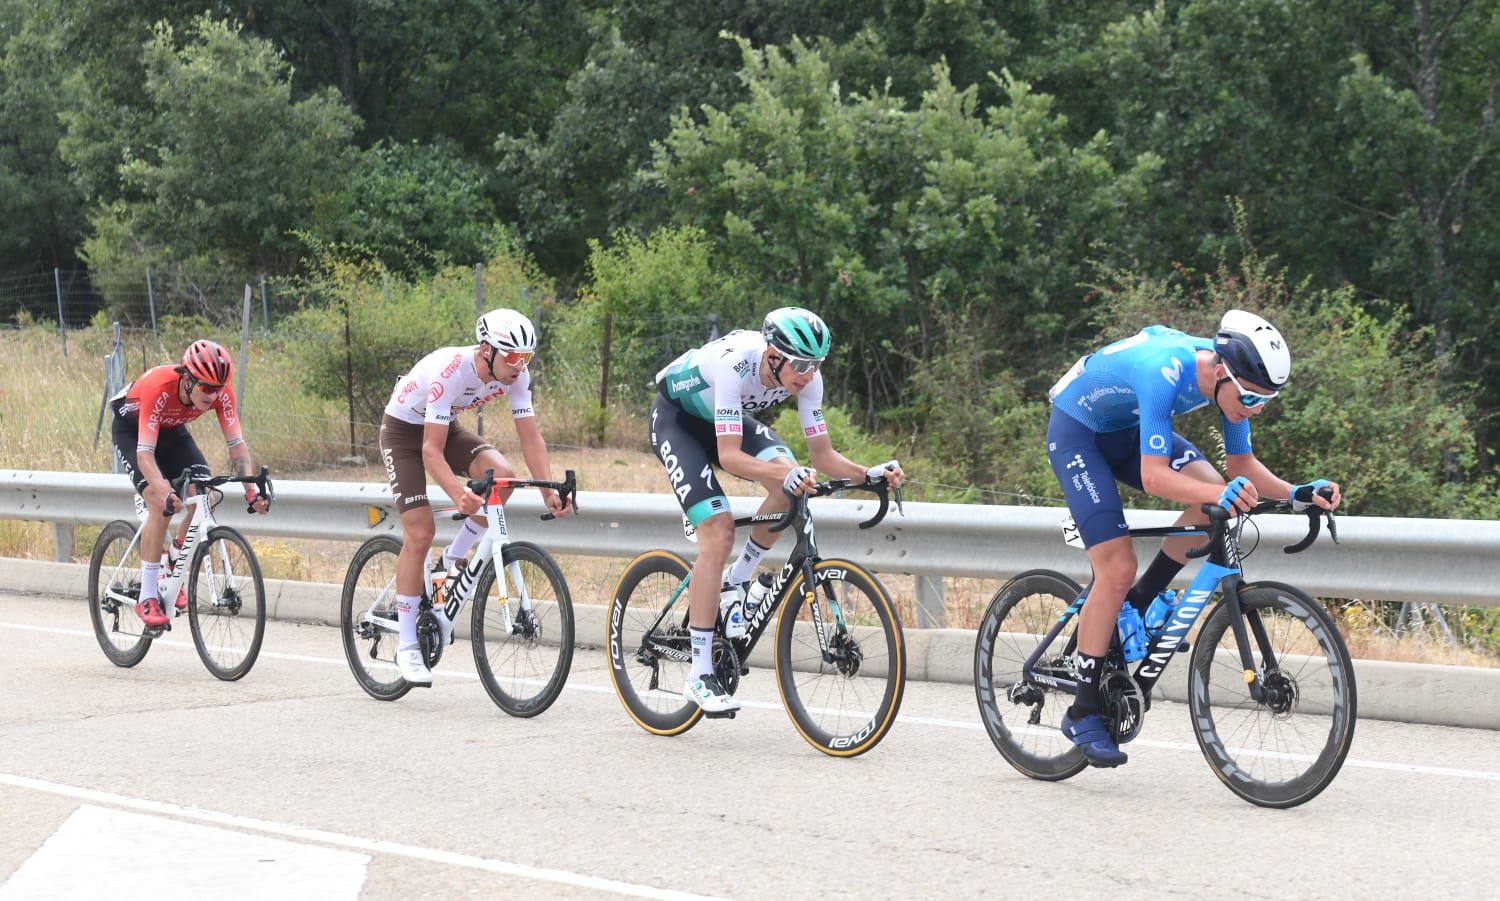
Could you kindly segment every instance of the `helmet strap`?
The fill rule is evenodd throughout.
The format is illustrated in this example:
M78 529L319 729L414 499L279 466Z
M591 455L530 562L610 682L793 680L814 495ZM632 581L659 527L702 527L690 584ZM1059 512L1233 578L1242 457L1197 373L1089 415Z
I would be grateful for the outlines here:
M778 386L784 386L781 376L781 373L787 362L785 356L783 356L778 351L774 362L768 362L768 368L772 378Z

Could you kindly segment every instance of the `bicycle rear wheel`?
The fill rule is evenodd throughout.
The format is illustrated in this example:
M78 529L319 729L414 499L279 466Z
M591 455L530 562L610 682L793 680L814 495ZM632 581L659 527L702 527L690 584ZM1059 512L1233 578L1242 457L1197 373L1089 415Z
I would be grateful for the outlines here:
M803 738L823 753L839 757L854 757L876 747L895 722L903 696L906 674L906 652L901 624L885 587L871 574L848 560L824 559L814 565L811 591L800 572L787 588L777 627L775 665L779 690L788 715ZM828 654L823 653L820 635L828 642ZM842 620L844 633L836 627Z
M691 642L688 626L687 578L691 567L679 555L665 550L652 550L634 559L621 575L611 603L607 633L611 676L617 695L636 724L657 735L678 735L695 725L703 716L702 709L684 697L681 690L691 670ZM662 613L676 599L669 618L662 620Z
M364 691L376 699L388 701L399 699L414 687L400 676L394 659L398 644L396 597L396 563L403 543L389 534L370 538L357 549L349 565L341 597L340 623L343 648L352 673Z
M190 566L187 592L189 625L199 656L209 671L221 680L235 681L247 674L255 663L263 640L266 622L265 587L257 558L245 537L232 527L217 526L208 533L207 540L198 546Z
M1023 677L1024 664L1080 593L1080 585L1058 572L1035 569L1018 575L999 589L990 602L978 630L975 654L975 689L982 722L996 748L1013 767L1031 778L1053 782L1074 776L1088 766L1083 754L1061 732L1061 718L1071 704L1074 695L1061 689L1027 683ZM1073 656L1066 652L1076 626L1076 619L1057 636L1039 659L1035 669L1073 680Z
M1267 697L1259 703L1250 696L1231 623L1232 612L1223 598L1206 618L1193 651L1189 679L1189 703L1197 741L1215 773L1233 793L1256 805L1275 808L1293 807L1312 799L1334 780L1350 748L1357 716L1356 685L1350 656L1333 620L1321 605L1293 586L1263 581L1239 588L1241 606L1251 631L1254 666L1263 676ZM1265 651L1272 651L1276 666L1266 669Z
M478 579L472 615L473 633L471 643L476 669L489 696L501 709L512 716L529 717L542 713L555 702L564 688L573 656L575 635L574 614L569 588L558 564L544 549L526 542L514 542L504 546L502 560L512 597L493 596L497 578L493 559Z
M141 583L141 562L135 524L118 520L108 523L101 532L91 553L88 586L88 602L91 622L98 643L109 660L119 667L133 667L143 659L149 650L152 640L135 611Z

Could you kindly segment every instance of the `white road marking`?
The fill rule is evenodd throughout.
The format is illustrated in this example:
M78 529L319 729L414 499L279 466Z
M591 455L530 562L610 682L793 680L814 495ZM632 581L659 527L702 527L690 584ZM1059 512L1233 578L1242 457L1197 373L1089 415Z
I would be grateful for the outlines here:
M441 850L320 830L70 786L0 772L0 784L7 785L150 814L212 824L228 828L251 831L376 854L395 855L434 863L469 868L525 879L575 886L630 896L673 901L698 901L708 896L594 877L562 870L542 868ZM113 844L133 852L134 866L141 866L141 861L169 859L174 867L201 851L197 845L156 845L161 853L152 855L150 840L138 841L128 833L110 832L108 841L98 842L87 852L97 856L99 847ZM160 892L112 892L112 883L105 883L78 897L143 897ZM221 870L215 891L192 895L200 898L220 895L226 882ZM69 895L55 891L42 895L15 896L53 899ZM318 894L281 895L277 896L282 901L289 897L329 897ZM231 879L237 890L241 882L238 874ZM153 875L153 868L147 867L146 879ZM14 901L1 892L2 901ZM116 870L110 878L119 878Z
M0 888L0 901L50 901L61 898L210 898L223 896L230 885L235 898L247 901L284 901L296 898L357 899L365 879L369 855L87 804L80 806Z

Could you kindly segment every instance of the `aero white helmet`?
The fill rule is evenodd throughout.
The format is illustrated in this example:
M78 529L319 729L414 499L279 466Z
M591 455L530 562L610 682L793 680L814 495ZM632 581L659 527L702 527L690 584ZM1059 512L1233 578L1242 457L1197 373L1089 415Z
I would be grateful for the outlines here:
M1258 315L1242 310L1230 310L1222 317L1213 348L1235 375L1261 386L1279 391L1286 383L1290 373L1291 357L1285 340L1277 329Z
M536 350L537 336L535 328L527 317L512 309L500 308L481 315L476 325L476 338L481 343L490 345L503 353L532 353Z

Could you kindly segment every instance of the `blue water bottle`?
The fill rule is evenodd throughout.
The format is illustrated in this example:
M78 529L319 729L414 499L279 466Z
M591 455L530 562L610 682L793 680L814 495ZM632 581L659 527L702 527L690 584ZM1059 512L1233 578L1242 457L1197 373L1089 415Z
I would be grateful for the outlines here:
M1148 645L1141 615L1127 599L1121 607L1117 623L1123 655L1127 662L1133 662L1142 659L1146 653Z
M1158 594L1152 601L1148 608L1144 617L1144 625L1148 635L1153 638L1160 634L1166 622L1171 616L1179 600L1176 592L1172 590L1167 590Z

